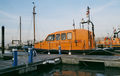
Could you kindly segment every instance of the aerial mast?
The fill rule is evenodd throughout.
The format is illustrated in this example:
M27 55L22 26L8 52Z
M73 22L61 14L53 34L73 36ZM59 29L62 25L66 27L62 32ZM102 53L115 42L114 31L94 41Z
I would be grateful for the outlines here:
M36 14L35 10L36 6L35 8L35 3L33 1L33 6L34 4L33 9L33 22L34 30L33 28L34 32L34 44L36 40L35 35L35 14Z

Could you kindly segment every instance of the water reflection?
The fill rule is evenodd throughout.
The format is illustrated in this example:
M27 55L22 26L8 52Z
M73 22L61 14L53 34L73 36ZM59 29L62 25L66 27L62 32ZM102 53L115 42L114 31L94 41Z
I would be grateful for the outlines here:
M97 71L97 68L89 67L81 67L78 65L63 65L62 68L63 69L59 72L54 72L53 76L104 76L104 70L103 72L104 68L99 68Z
M120 69L116 68L109 68L99 67L99 64L98 67L83 67L79 65L63 65L49 66L50 65L46 66L47 65L43 66L39 66L40 68L38 71L32 72L28 74L28 73L20 76L120 76Z

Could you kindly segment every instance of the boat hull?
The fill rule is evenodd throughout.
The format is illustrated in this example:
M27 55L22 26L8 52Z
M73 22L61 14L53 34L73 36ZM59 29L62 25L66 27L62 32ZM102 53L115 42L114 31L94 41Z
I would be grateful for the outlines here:
M78 54L82 55L80 54L85 55L114 55L110 53L111 52L115 51L112 49L107 49L107 51L106 51L103 49L93 49L91 50L61 50L61 53L64 54L69 54L70 51L72 55L73 54ZM39 49L34 49L38 52L36 53L48 54L49 51L51 54L59 54L59 51L57 50L53 50ZM109 52L108 52L108 51L109 51Z

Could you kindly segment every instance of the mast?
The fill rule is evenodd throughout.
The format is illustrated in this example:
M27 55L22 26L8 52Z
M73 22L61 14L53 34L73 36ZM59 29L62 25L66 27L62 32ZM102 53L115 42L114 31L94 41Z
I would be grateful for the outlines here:
M74 33L75 37L75 43L77 47L77 45L76 34L75 23L74 19L73 18L73 23L74 31L75 35Z
M36 8L34 2L33 3L34 7L33 5L33 24L34 30L33 28L34 32L34 44L36 40L35 35L35 13L36 15L35 8Z
M88 19L87 24L88 22L88 48L90 43L91 46L90 42L90 38L89 27L90 19L90 15L89 8L90 10L89 5L87 8L86 15Z
M86 14L88 18L88 22L87 20L88 24L88 32L89 30L89 23L91 23L92 27L92 31L93 41L93 45L95 45L95 41L94 36L95 38L94 31L94 25L90 19L90 9L88 5L87 10L87 14ZM89 35L87 36L90 36L89 31L88 33ZM90 41L89 37L88 38Z
M21 15L20 18L20 46L22 41L21 40Z
M73 25L75 31L75 22L73 18Z
M86 15L88 19L88 25L90 22L90 9L88 5L87 10L87 11Z
M85 21L84 20L83 18L81 21L82 26L83 24L88 23L88 42L90 41L89 35L90 37L89 27L90 22L92 26L92 33L93 41L93 45L95 45L95 38L94 40L95 36L94 33L95 35L94 30L94 25L90 19L90 10L89 5L87 8L86 15L88 19L89 20ZM88 44L89 44L90 43L88 43Z

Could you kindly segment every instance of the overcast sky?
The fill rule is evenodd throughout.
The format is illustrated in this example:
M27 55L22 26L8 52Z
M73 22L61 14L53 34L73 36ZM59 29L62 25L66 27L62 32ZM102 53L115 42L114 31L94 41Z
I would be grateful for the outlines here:
M113 32L113 27L117 29L120 25L120 0L0 0L0 28L3 24L4 25L6 29L5 30L6 36L5 34L6 42L8 43L12 41L10 40L14 40L19 39L19 16L23 17L22 18L22 40L24 41L29 40L33 40L33 24L32 20L33 20L32 10L33 6L32 2L35 1L36 9L36 37L37 41L44 39L47 35L47 34L58 31L65 30L73 29L72 23L73 19L75 20L76 28L79 28L79 22L80 22L82 18L86 18L86 10L88 5L90 8L91 19L93 22L95 26L95 33L96 37L102 37L107 36L107 33L110 33L111 36ZM0 38L1 41L1 37ZM1 30L0 32L1 33ZM1 34L0 35L1 36Z

